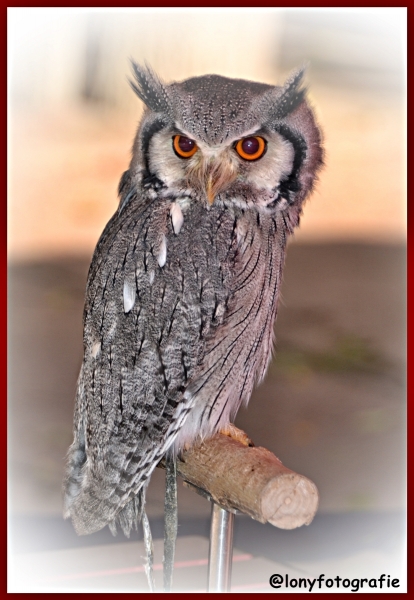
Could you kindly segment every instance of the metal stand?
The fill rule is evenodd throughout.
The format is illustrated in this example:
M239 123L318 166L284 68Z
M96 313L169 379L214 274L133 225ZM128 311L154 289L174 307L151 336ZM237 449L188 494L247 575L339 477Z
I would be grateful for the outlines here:
M164 517L164 549L163 568L164 592L171 592L173 576L175 551L178 524L177 503L177 489L176 466L176 460L171 456L167 454L166 461L166 485Z
M222 508L213 502L212 510L209 556L208 575L207 592L230 592L233 548L233 534L234 514Z

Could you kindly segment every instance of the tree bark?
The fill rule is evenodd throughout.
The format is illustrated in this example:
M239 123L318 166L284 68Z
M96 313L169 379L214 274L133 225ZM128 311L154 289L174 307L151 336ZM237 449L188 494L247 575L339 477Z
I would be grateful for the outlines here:
M183 478L185 483L229 511L240 511L263 523L268 522L281 529L291 529L310 524L318 508L318 492L314 483L284 466L277 457L265 448L246 445L234 439L234 430L231 437L219 433L212 437L189 448L177 460L177 473ZM249 441L244 433L234 428L239 437Z

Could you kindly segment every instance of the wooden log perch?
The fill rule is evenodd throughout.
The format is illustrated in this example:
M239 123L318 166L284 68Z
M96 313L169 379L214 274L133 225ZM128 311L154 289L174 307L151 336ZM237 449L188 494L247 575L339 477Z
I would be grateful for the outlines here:
M234 439L234 431L231 437L220 433L184 451L177 461L177 471L187 484L229 511L240 511L263 523L268 522L281 529L291 529L310 524L318 509L318 492L314 483L305 477L285 467L277 457L267 449L244 444ZM233 428L243 438L248 439L244 432Z

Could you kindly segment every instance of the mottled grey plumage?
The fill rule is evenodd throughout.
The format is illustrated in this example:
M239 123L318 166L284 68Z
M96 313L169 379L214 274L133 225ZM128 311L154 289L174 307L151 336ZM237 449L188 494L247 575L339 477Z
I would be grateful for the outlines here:
M264 376L272 352L273 334L287 239L299 222L303 202L311 190L322 161L321 136L301 85L302 71L296 72L282 87L210 75L164 85L150 69L134 65L136 80L131 86L147 106L134 143L131 163L119 185L120 203L98 242L89 272L84 317L84 358L79 378L76 400L74 441L69 451L65 493L65 516L71 517L78 533L90 533L118 522L126 533L137 523L144 505L146 485L155 466L167 451L176 453L199 437L209 436L233 420L241 403L249 400L253 388ZM257 160L244 160L235 151L235 142L249 136L261 136L266 142L266 152ZM179 134L197 142L198 150L191 158L181 158L173 151L172 138Z

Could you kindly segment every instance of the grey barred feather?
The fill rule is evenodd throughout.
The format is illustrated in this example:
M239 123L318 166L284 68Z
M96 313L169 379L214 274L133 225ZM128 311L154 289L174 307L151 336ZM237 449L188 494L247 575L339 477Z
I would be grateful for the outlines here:
M145 69L139 67L132 60L131 63L135 77L135 81L129 81L132 88L141 100L145 103L148 108L157 113L169 114L171 105L168 94L164 85L159 78L147 64Z
M274 106L270 111L273 120L280 120L285 118L297 108L298 108L305 98L306 88L300 88L305 71L305 68L303 67L292 74L285 84Z
M118 523L126 534L139 522L145 506L145 493L152 471L167 452L173 457L187 444L211 435L233 420L242 402L247 403L254 387L263 379L271 356L274 338L273 329L281 283L287 238L299 223L303 202L311 191L322 160L321 136L313 115L299 87L303 72L296 72L283 88L210 75L164 86L151 70L134 65L137 84L132 86L148 108L139 127L129 170L121 177L119 207L107 225L97 245L89 271L84 316L84 357L77 387L73 443L69 451L65 490L65 517L71 517L78 533L92 533L108 524L114 532ZM234 148L238 139L257 135L266 139L266 152L256 161L241 159ZM193 158L183 159L173 149L172 140L177 134L194 140L198 148ZM213 203L207 194L208 186L214 186Z

